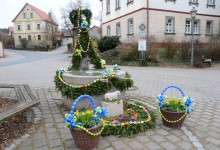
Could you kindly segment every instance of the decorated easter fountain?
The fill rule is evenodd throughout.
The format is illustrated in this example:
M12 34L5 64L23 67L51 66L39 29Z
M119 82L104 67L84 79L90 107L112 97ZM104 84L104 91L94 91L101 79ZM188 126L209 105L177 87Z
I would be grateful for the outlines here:
M79 8L71 11L69 16L72 23L74 27L73 29L73 33L77 33L77 37L71 64L67 70L63 68L56 72L55 81L56 87L61 93L63 97L65 107L71 108L74 99L81 95L86 94L91 95L97 105L101 105L101 101L104 100L104 94L108 92L113 92L119 90L121 93L121 99L125 99L125 90L133 86L133 82L130 78L129 74L124 71L122 71L118 65L114 65L113 68L109 69L105 68L105 60L101 59L98 53L98 47L95 41L90 38L89 34L90 28L89 28L92 16L92 12L88 9L83 9L79 1ZM89 105L88 101L80 101L76 107L81 108ZM92 69L89 67L93 65Z

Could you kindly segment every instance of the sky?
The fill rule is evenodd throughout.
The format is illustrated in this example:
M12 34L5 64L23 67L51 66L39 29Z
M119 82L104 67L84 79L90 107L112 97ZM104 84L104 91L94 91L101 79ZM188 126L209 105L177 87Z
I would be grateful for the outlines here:
M61 17L60 8L65 8L70 1L71 0L1 0L0 7L0 28L8 28L8 26L13 26L13 23L11 22L20 11L26 3L28 3L46 12L47 13L51 10L52 10L60 24L60 26L62 22ZM100 0L84 0L84 1L89 3L90 5L90 9L92 10L93 14L93 18L98 15L100 10L101 10L101 4ZM92 25L99 25L99 22L93 19L92 21ZM72 1L77 1L75 0L74 0Z

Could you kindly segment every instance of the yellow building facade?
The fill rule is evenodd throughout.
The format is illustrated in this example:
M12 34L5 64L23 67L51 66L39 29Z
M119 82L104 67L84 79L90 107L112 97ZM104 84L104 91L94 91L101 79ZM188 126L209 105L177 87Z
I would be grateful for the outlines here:
M47 45L51 46L52 44L52 34L53 32L58 30L58 26L56 22L52 20L50 14L48 14L32 5L31 5L27 3L25 5L13 20L14 26L14 33L15 47L20 49L21 45L20 40L24 38L25 38L29 41L28 42L27 46L30 48L37 47L47 47Z

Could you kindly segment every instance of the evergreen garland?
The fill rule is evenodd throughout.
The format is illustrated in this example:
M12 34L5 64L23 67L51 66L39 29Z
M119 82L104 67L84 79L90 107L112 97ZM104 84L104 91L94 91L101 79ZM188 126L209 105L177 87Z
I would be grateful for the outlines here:
M133 80L129 79L125 79L114 77L109 77L109 82L105 83L106 82L98 81L93 83L86 87L82 88L74 88L66 85L60 80L58 76L59 72L58 70L54 79L54 81L56 86L56 90L57 89L61 92L62 96L66 96L69 98L75 99L81 95L85 94L92 95L90 96L98 95L106 93L110 89L112 85L116 87L117 89L122 91L123 90L127 89L133 86Z

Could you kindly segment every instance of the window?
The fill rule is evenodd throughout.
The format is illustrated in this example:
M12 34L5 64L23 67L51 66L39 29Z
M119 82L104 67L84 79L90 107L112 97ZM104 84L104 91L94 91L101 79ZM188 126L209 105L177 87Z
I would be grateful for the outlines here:
M166 17L166 30L165 28L166 31L164 32L169 33L174 33L174 18L172 17Z
M19 37L19 40L21 40L21 36L19 35L18 39Z
M31 40L31 35L28 35L28 40Z
M110 0L107 0L107 4L106 7L107 5L106 12L107 10L106 14L110 14Z
M21 29L21 25L16 26L18 27L18 31L22 30Z
M33 13L30 13L30 18L33 18Z
M37 24L37 30L40 30L40 24Z
M41 35L38 35L38 40L41 40Z
M26 18L26 13L23 13L23 18Z
M133 0L127 0L127 5L129 3L133 3Z
M117 23L116 26L116 36L121 36L121 28L120 23Z
M107 36L111 36L111 30L110 26L107 26Z
M206 34L212 34L212 30L213 24L212 26L213 22L211 21L207 21L206 24Z
M129 19L128 22L128 34L134 34L133 20L134 19Z
M191 3L197 3L197 0L190 0Z
M213 0L208 0L207 3L207 5L215 5L215 1Z
M120 0L116 0L116 10L119 9L120 9Z
M30 24L27 24L27 30L31 30L31 28Z
M192 29L191 31L192 25L192 21L190 20L186 20L185 31L186 34L192 34ZM194 34L199 34L199 22L200 21L196 20L194 22Z
M190 35L191 31L191 21L186 21L186 24L185 33L189 33Z

